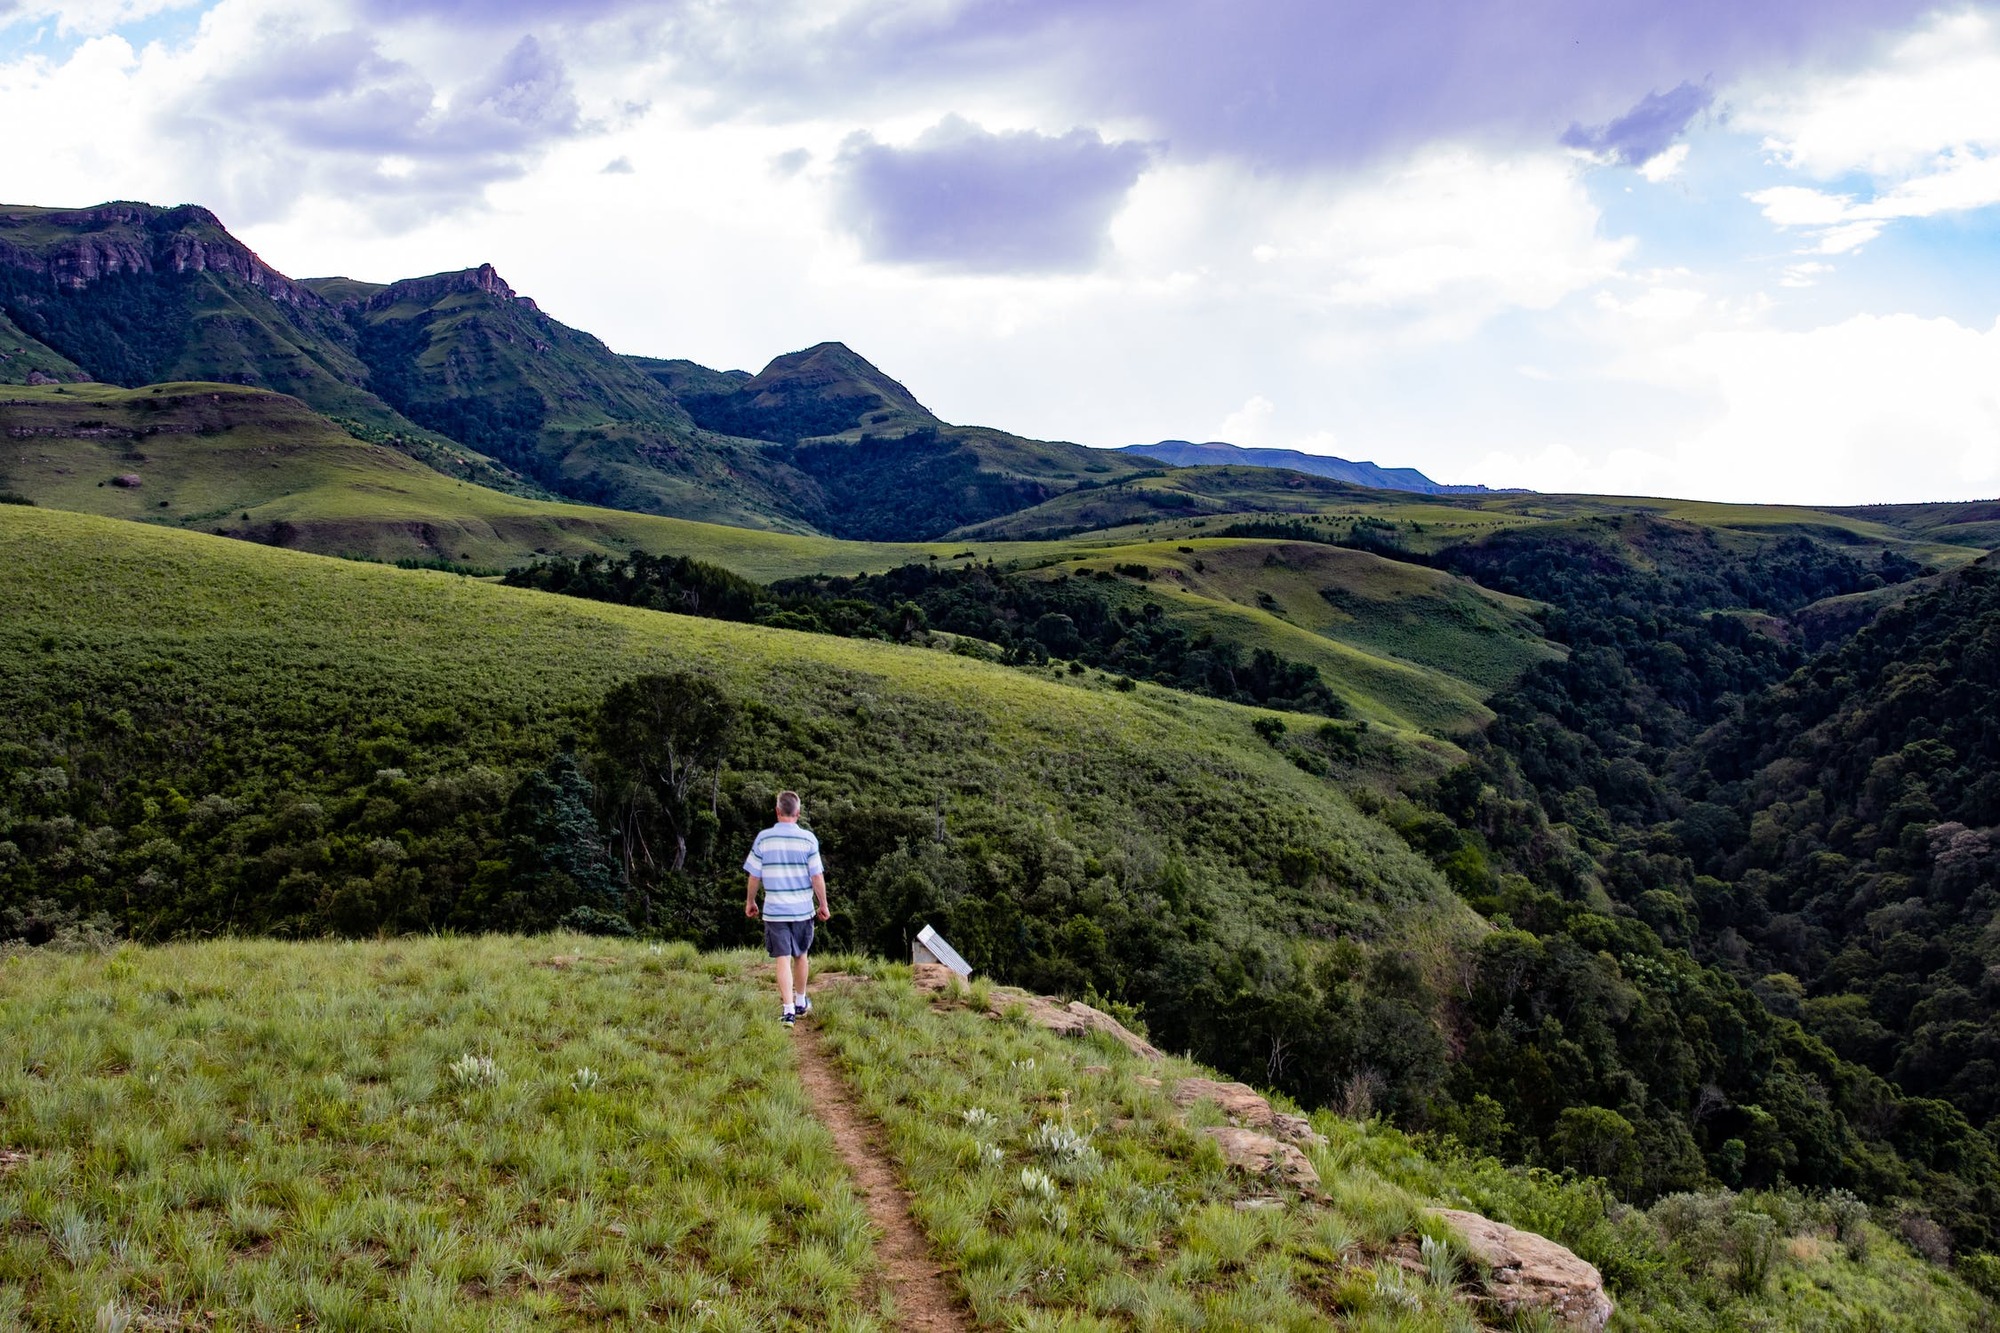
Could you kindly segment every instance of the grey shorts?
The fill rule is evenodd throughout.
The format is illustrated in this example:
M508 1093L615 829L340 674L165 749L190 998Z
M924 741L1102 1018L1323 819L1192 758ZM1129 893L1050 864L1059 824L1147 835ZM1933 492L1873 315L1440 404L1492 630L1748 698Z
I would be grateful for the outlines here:
M809 918L802 920L764 922L765 945L769 956L775 958L808 955L813 944L815 921Z

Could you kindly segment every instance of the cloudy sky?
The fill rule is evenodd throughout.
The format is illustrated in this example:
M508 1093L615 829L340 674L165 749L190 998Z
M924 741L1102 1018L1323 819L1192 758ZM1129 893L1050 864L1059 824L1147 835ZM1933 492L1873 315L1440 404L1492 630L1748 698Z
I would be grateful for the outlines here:
M779 0L0 0L0 194L13 203L80 205L112 198L204 203L281 271L388 279L489 262L551 313L628 351L755 369L780 351L838 338L882 366L945 418L1103 446L1176 437L1289 447L1423 469L1438 479L1570 490L1849 504L2000 495L2000 9L1859 0Z

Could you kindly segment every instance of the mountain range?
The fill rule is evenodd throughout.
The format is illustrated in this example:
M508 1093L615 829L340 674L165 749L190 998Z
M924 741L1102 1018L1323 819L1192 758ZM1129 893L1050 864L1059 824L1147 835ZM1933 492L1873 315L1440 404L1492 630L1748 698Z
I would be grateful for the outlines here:
M898 382L837 341L779 356L757 374L615 353L598 338L552 319L487 265L382 284L341 277L294 280L267 265L204 208L119 202L79 209L0 207L0 382L95 380L126 387L173 381L218 381L288 393L359 438L394 447L443 472L500 489L646 513L845 538L918 541L1027 510L1073 492L1147 474L1161 458L945 423ZM1297 469L1365 486L1444 491L1418 473L1297 456ZM1192 460L1272 466L1261 450Z
M1493 490L1483 485L1452 485L1436 483L1415 468L1383 468L1372 462L1357 462L1290 449L1247 447L1216 441L1197 443L1184 440L1165 440L1156 443L1125 446L1118 452L1180 466L1246 466L1281 469L1328 477L1361 487L1429 494L1491 494Z

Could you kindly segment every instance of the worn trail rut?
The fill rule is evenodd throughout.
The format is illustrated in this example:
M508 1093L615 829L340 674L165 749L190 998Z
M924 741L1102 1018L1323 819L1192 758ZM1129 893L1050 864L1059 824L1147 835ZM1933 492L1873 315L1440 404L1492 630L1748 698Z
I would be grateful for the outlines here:
M918 1333L970 1333L974 1326L960 1306L942 1269L931 1257L925 1240L911 1215L906 1197L894 1175L880 1128L856 1106L841 1075L806 1020L794 1032L801 1079L822 1122L827 1126L883 1239L878 1250L884 1276L894 1296L900 1328Z

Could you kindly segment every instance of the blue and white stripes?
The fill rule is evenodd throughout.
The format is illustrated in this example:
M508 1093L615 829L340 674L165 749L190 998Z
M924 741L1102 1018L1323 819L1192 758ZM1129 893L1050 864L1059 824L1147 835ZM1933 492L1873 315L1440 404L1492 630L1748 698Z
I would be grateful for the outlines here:
M758 833L742 869L761 880L764 896L762 919L769 921L807 920L816 916L811 879L824 873L816 835L794 823L781 822Z

